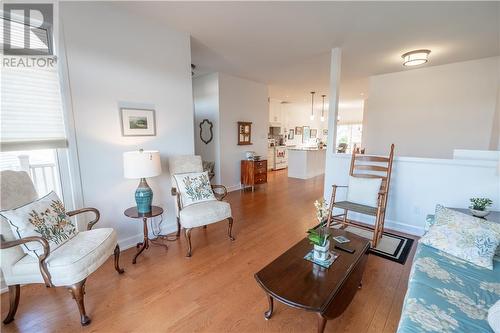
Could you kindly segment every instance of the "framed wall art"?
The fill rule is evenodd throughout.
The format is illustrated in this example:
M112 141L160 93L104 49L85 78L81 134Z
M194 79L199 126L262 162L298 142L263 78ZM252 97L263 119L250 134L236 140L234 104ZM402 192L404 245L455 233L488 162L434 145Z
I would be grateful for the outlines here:
M238 122L238 145L251 145L251 127L252 123L250 122Z
M307 143L309 141L310 137L310 127L308 126L303 126L303 132L302 141L303 143Z
M295 134L298 135L303 135L303 128L301 127L295 127Z
M316 138L317 136L317 129L311 129L310 132L310 138Z
M289 140L293 140L294 138L294 129L290 129L288 133L288 138Z
M120 111L121 120L122 136L156 136L155 110L149 109L121 108Z

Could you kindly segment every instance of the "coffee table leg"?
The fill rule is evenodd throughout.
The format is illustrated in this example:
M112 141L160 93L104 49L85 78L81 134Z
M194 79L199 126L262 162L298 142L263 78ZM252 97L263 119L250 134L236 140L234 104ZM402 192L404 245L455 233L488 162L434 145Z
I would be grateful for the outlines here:
M272 296L268 295L267 294L269 306L269 310L264 313L266 321L267 319L268 321L271 317L273 312L273 300Z
M323 333L327 322L327 319L322 316L322 315L318 313L318 327L317 332L319 333Z

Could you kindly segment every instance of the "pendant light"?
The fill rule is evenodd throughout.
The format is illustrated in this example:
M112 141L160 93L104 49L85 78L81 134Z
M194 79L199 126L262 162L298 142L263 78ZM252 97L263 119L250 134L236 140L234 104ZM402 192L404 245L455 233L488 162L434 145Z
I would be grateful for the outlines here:
M325 118L324 116L325 106L325 99L326 95L322 95L322 108L321 119L320 117L321 122L324 122Z
M311 93L311 112L310 119L313 120L314 120L314 96L315 92L313 90Z

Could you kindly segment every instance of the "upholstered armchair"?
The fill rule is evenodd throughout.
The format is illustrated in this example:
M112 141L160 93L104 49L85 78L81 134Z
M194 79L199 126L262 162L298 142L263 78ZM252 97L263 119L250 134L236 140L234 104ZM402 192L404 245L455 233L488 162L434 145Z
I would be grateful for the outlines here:
M222 221L227 219L229 223L228 228L228 238L233 241L235 239L232 234L233 221L230 204L224 201L222 201L227 194L227 189L222 185L211 185L213 191L215 196L216 200L201 202L184 207L181 198L181 194L176 185L175 175L186 173L203 172L202 160L200 156L186 155L180 155L169 158L169 168L172 179L172 195L176 196L177 208L177 222L178 228L177 235L180 236L181 227L183 228L188 247L187 253L187 257L192 256L191 236L191 232L193 228L204 226L202 227L206 228L210 224Z
M44 237L34 236L16 239L7 220L0 216L1 221L0 225L1 239L0 244L1 268L4 278L9 290L10 308L7 316L3 322L7 324L13 321L20 300L20 286L24 284L42 283L49 287L67 287L79 308L81 325L87 325L92 321L86 313L84 304L85 284L87 277L96 270L114 253L114 267L120 274L124 272L119 266L119 256L120 252L115 231L111 228L91 229L99 220L99 210L92 208L84 208L66 213L71 217L82 213L91 212L96 216L88 225L86 231L82 231L52 252L47 241ZM0 190L1 194L0 209L7 210L19 207L38 199L36 191L30 178L26 172L8 171L1 171L0 176ZM36 258L23 252L21 245L30 243L37 242L43 246L43 253Z

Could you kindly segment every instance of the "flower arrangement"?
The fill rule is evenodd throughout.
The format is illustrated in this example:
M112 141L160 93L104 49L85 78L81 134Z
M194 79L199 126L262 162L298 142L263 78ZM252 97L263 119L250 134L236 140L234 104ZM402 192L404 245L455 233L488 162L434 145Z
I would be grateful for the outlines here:
M328 205L323 197L320 199L315 201L314 204L314 205L316 209L316 217L319 223L323 223L327 218L328 216Z
M485 211L487 207L491 206L493 203L491 199L487 198L472 198L470 199L471 205L469 208L479 211Z

